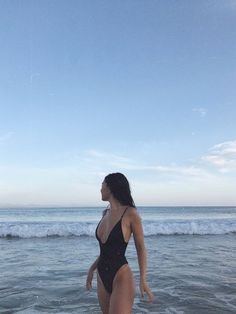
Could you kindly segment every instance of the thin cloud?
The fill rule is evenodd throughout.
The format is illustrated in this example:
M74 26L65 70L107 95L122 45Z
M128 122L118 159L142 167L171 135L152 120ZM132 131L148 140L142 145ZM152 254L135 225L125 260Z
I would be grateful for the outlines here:
M158 172L169 175L186 176L198 178L203 177L210 176L210 174L205 170L201 168L194 165L186 166L181 166L173 164L167 165L150 165L144 164L132 159L118 155L102 152L95 150L90 150L86 152L90 157L94 157L94 159L90 159L90 162L94 161L97 166L98 159L100 162L100 167L105 166L103 167L111 166L114 168L123 170L147 171ZM103 170L96 173L104 174Z
M0 144L3 144L4 143L11 138L14 133L15 132L7 132L7 133L0 135Z
M229 0L225 2L222 2L229 7L231 9L236 10L236 1L234 0Z
M126 163L130 163L134 161L129 158L118 155L105 152L98 151L93 149L90 150L87 150L86 152L90 157L94 157L101 160L105 161L109 161L111 163L117 162Z
M209 149L209 154L205 156L202 157L202 160L216 167L219 171L224 173L236 170L236 140L232 141L229 141L225 142L215 145Z
M205 117L207 114L208 110L207 109L202 107L200 107L196 108L198 107L194 108L193 107L192 111L195 112L199 113L201 117Z
M34 78L41 75L39 74L41 73L34 73L30 75L30 82L32 83Z

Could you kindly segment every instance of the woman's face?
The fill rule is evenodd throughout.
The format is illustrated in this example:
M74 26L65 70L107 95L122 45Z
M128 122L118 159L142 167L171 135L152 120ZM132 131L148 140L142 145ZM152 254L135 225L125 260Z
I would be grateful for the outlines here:
M103 201L107 201L109 198L111 194L111 192L105 181L102 182L101 193L102 199Z

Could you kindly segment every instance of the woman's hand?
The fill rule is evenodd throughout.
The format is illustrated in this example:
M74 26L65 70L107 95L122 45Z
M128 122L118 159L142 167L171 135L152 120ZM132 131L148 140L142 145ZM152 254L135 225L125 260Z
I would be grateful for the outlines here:
M87 274L86 286L87 290L91 289L92 287L93 272L95 271L90 268Z
M140 283L140 287L141 297L144 298L144 292L146 292L148 296L150 304L151 303L155 302L154 301L154 296L151 291L146 281L145 280L141 280Z

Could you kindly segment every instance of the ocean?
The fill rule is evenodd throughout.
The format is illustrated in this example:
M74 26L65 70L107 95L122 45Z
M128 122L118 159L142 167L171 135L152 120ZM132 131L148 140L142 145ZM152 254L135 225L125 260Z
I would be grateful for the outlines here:
M137 206L143 225L147 255L147 280L155 298L154 304L148 303L147 298L141 299L139 288L139 269L136 251L133 238L130 239L126 253L126 257L134 274L136 285L136 293L132 313L199 314L213 314L236 313L236 207L151 207ZM48 313L101 313L97 297L96 272L94 276L91 291L86 290L86 283L87 271L99 254L99 246L95 236L95 231L97 224L101 218L104 207L57 208L34 208L0 209L0 313L8 314L13 313L25 314Z

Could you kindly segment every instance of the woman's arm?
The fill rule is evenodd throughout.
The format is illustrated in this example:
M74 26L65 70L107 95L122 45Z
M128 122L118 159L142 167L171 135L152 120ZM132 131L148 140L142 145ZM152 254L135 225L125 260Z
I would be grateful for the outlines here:
M135 244L138 257L138 261L140 270L140 290L142 298L144 295L145 290L147 294L151 303L153 303L154 300L154 296L151 291L146 281L147 256L144 241L144 237L142 225L141 218L136 209L133 209L133 210L131 214L131 231L132 229Z
M92 282L93 276L93 272L96 270L99 259L99 256L92 265L91 265L87 274L86 285L86 287L88 290L92 288Z
M91 266L90 269L91 271L95 271L97 267L97 266L100 256L98 256L98 257L95 261Z
M136 209L135 209L132 214L131 221L131 231L132 229L135 244L138 257L138 261L140 270L140 280L146 280L146 275L147 259L145 246L144 241L144 237L141 219Z

